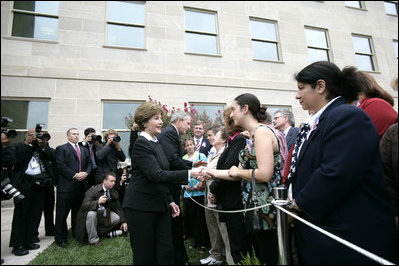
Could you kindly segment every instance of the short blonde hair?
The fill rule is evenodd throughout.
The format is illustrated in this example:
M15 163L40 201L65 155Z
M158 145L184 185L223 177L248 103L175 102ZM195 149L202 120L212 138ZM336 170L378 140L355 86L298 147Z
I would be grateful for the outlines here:
M107 140L108 136L111 134L116 134L114 135L119 136L119 134L116 130L112 129L108 129L103 135L104 139Z
M138 126L139 131L144 131L145 128L143 124L150 120L149 119L155 115L160 114L161 114L162 117L165 113L164 109L160 105L150 102L146 102L142 104L136 109L136 111L134 117L135 122Z

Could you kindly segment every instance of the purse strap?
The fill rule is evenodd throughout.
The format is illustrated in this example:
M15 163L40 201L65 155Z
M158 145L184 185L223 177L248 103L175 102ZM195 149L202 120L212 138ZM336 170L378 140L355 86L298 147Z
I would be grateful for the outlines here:
M251 179L252 185L251 189L252 197L254 205L254 207L256 207L258 202L256 194L256 190L255 177L255 169L252 169L251 174Z

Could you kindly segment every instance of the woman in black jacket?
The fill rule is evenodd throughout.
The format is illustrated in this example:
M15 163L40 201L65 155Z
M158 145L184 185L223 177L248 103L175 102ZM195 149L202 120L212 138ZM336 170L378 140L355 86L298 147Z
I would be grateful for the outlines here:
M242 130L234 125L234 121L230 117L231 111L231 107L227 107L223 112L226 130L230 136L227 141L225 150L220 156L217 166L217 169L221 169L226 170L239 165L239 153L246 145L246 138L241 133ZM240 262L243 258L241 254L246 254L249 250L249 244L246 233L243 212L239 212L237 213L219 213L220 221L224 221L226 224L230 245L231 253L235 263ZM244 209L242 201L241 188L241 180L235 181L231 181L219 179L215 179L215 180L210 187L210 192L216 196L218 209L229 211L236 210L240 210Z
M146 102L139 106L135 113L134 119L137 124L140 131L140 135L135 142L133 146L132 169L133 177L127 188L123 205L130 229L130 238L133 254L133 263L137 265L167 265L174 264L171 225L171 216L176 217L180 215L180 209L173 199L168 189L167 184L173 184L186 185L190 177L198 177L201 173L201 169L169 171L169 163L156 137L161 132L163 123L162 119L163 110L161 106L150 102Z

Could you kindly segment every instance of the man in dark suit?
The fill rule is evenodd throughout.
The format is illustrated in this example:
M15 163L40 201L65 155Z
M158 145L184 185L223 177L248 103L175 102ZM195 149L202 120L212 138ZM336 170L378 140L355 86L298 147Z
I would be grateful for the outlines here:
M194 135L194 140L195 150L198 151L206 156L210 155L209 154L209 152L212 147L213 146L209 143L208 139L203 136L204 134L204 125L202 121L198 120L195 124L193 129Z
M77 128L72 128L67 131L68 143L61 145L56 148L56 163L58 178L56 208L55 242L62 247L67 247L67 225L66 220L70 210L72 210L71 223L73 235L77 213L82 203L88 184L86 178L91 173L92 167L89 151L86 149L80 149L78 144L79 138L79 132Z
M91 174L87 177L88 187L89 188L95 184L95 180L97 165L97 160L96 151L97 147L101 142L101 137L100 135L96 135L96 132L94 128L86 128L84 132L85 138L83 141L78 143L78 144L80 148L85 148L89 150L90 156L92 163L92 170Z
M165 128L163 128L161 134L158 135L158 139L169 162L170 166L170 170L186 170L205 164L201 161L200 161L193 165L193 162L182 159L184 153L180 139L179 134L185 134L191 125L191 117L188 113L182 112L175 112L171 118L171 125ZM188 256L184 245L183 230L183 223L182 214L172 219L172 236L174 249L175 265L183 265L188 264ZM179 206L181 194L181 186L177 183L172 185L168 185L169 190L173 197L174 202Z
M285 137L288 151L290 150L296 139L299 131L299 128L295 128L295 122L294 117L292 112L286 109L279 109L281 110L277 110L274 114L273 123L274 127L283 133Z

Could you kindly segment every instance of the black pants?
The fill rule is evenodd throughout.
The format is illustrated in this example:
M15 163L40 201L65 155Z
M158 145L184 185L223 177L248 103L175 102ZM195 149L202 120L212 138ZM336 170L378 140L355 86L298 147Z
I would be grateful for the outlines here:
M194 200L202 205L204 201L204 196L195 196L191 198L183 198L184 208L183 206L184 212L184 232L186 236L193 236L194 240L193 245L196 247L202 247L200 246L208 247L210 244L209 235L206 223L205 217L205 213L204 209L193 201Z
M223 213L222 216L222 221L225 221L228 234L229 238L230 248L233 259L236 264L243 260L243 255L245 256L247 252L250 252L250 245L245 226L244 217L242 213L237 213L227 214Z
M45 187L40 187L36 185L33 185L32 192L32 196L34 200L33 205L35 206L34 211L35 209L34 220L34 227L35 231L33 235L38 236L39 234L38 230L42 216L42 212L44 212L45 223L45 235L54 235L55 228L54 221L54 212L55 200L54 185L50 184Z
M72 192L61 192L57 191L56 212L55 235L55 240L57 243L66 242L68 234L67 222L67 218L70 211L71 211L71 222L72 232L74 235L75 224L78 211L83 201L84 197L84 189L80 189Z
M279 256L278 251L278 245L277 232L274 228L274 230L261 231L252 235L252 244L254 248L256 256L262 264L271 265L277 265Z
M173 249L171 227L171 218L169 212L160 213L156 212L148 212L138 211L127 208L124 209L126 216L130 233L130 241L133 253L133 265L173 265L174 261L173 254Z
M31 189L19 189L21 193L26 197L17 203L14 199L14 208L10 240L9 247L16 247L22 245L28 245L33 243L34 232L33 219L32 219L34 211L32 207L34 201L32 197L32 193Z

